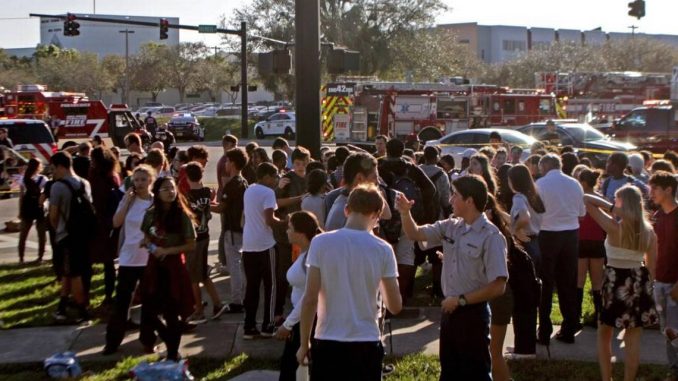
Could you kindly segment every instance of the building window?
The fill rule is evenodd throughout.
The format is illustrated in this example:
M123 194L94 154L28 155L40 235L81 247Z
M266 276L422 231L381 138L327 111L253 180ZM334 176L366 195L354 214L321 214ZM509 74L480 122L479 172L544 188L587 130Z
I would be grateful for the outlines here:
M548 49L551 44L550 42L546 41L533 41L532 45L532 49L541 50L543 50Z
M504 51L522 51L526 50L526 42L524 41L512 40L503 40L502 42Z

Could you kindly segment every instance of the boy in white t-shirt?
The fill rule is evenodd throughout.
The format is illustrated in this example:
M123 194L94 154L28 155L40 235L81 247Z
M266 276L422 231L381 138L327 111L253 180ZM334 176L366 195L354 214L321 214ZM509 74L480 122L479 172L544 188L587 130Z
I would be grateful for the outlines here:
M379 220L385 203L376 185L364 184L352 189L346 207L347 221L345 227L338 230L318 235L312 240L307 257L308 271L305 293L302 301L301 324L301 345L296 357L300 363L305 363L309 352L311 327L317 310L317 322L312 350L313 365L310 378L322 380L336 379L347 380L381 380L382 363L384 352L380 339L381 335L378 324L378 292L382 294L386 307L395 315L403 308L397 278L397 266L393 250L390 244L372 234L372 230Z
M256 170L257 182L247 188L244 194L244 208L243 212L245 222L243 230L242 257L246 281L246 287L244 304L245 312L244 339L252 339L258 336L271 337L274 333L272 304L275 299L276 282L275 275L275 242L272 227L278 224L287 224L287 220L281 220L274 216L274 212L278 207L274 190L278 183L279 177L277 168L272 163L261 163ZM264 285L264 314L261 333L256 328L256 317L259 300L259 289L262 281Z

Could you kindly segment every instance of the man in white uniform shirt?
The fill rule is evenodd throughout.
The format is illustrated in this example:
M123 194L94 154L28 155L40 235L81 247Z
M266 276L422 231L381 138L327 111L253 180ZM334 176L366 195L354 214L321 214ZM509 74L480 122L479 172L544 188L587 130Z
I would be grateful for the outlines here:
M583 190L578 181L562 172L560 157L551 153L542 157L539 162L539 168L543 177L536 181L537 191L545 206L545 212L542 218L542 224L538 239L542 257L539 271L542 282L542 298L539 311L538 343L548 346L553 329L550 317L554 284L557 289L560 309L563 319L561 329L554 338L565 343L574 343L574 335L578 329L577 296L578 253L579 231L579 218L587 214L583 201Z
M297 360L302 364L306 363L310 348L312 360L311 379L324 380L381 380L382 362L384 354L378 322L378 292L382 294L385 305L392 314L400 313L402 305L397 278L397 267L393 250L390 244L372 234L372 230L379 220L384 205L384 201L377 187L371 184L364 184L352 189L346 206L347 222L343 228L316 236L311 242L307 257L308 272L305 292L302 301L300 333L301 337ZM317 310L317 320L313 348L310 347L310 333Z

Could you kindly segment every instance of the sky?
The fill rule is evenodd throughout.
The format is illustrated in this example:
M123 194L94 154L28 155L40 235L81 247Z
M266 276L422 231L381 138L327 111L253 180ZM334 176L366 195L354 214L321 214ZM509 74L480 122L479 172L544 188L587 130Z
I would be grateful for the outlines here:
M646 0L646 17L638 20L627 15L629 0L442 0L451 8L437 17L437 23L475 22L485 25L507 25L586 30L602 27L604 32L628 32L631 25L638 26L637 33L666 34L678 34L678 23L674 20L678 12L678 0ZM39 20L28 18L29 13L58 14L67 12L80 13L91 13L96 5L96 14L118 14L142 16L179 17L182 24L218 24L222 15L231 15L233 10L252 0L0 0L2 8L0 15L0 48L34 47L39 41ZM179 38L183 41L202 41L211 46L220 42L216 35L201 35L196 32L182 31Z

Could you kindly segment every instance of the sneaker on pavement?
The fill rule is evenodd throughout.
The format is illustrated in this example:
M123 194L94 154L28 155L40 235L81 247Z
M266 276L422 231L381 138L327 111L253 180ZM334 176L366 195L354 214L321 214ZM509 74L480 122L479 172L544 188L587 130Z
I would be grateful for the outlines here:
M521 354L510 352L512 353L506 352L503 357L507 360L536 360L536 354Z
M267 325L269 326L263 327L262 325L261 336L264 337L269 338L273 336L275 332L275 326L272 324Z
M237 304L231 303L227 306L229 307L226 313L242 313L244 310L244 306L241 304Z
M246 329L244 330L243 339L248 340L252 340L256 338L261 336L261 333L255 328L251 329Z
M213 314L211 318L212 319L217 319L223 314L228 311L228 305L221 305L217 306L214 306L213 309Z
M54 319L61 322L64 321L68 319L65 309L59 309L52 314L52 315Z
M201 313L195 312L186 320L190 324L202 324L207 322L207 320L204 314L205 313Z
M181 324L180 322L182 334L185 334L193 331L196 329L197 325L191 322L182 322Z

